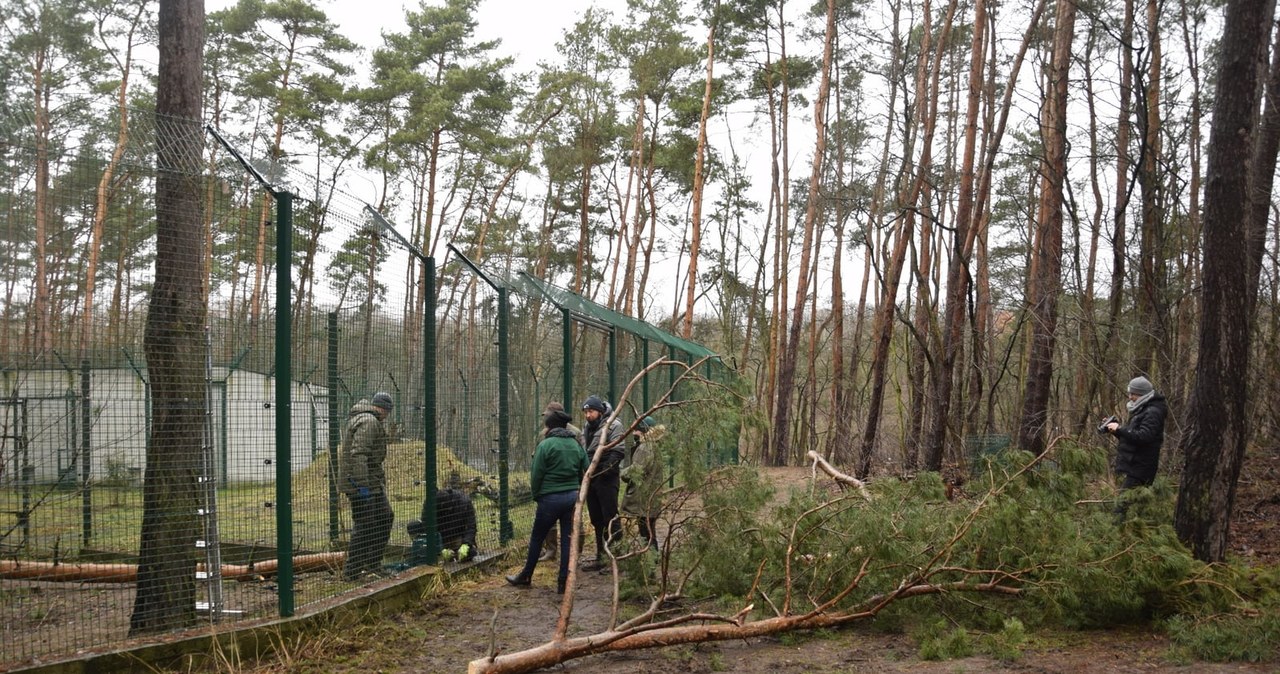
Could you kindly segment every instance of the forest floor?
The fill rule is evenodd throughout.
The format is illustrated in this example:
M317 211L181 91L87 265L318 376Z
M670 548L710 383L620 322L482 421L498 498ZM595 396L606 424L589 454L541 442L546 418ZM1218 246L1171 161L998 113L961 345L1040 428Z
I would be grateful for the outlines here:
M1280 659L1265 663L1186 663L1173 658L1168 637L1156 631L1139 629L1099 632L1035 632L1016 661L1004 662L983 655L943 661L922 661L911 637L860 628L598 655L572 661L552 670L566 673L659 674L682 672L736 672L758 674L841 672L948 674L998 672L1112 674L1186 672L1217 674L1256 674L1280 672ZM560 611L559 597L554 591L554 566L543 562L530 589L509 588L499 573L473 574L455 582L447 593L429 600L415 610L367 622L341 634L329 634L248 671L260 674L271 672L464 672L468 662L495 649L505 654L547 642ZM1245 462L1236 500L1236 518L1232 525L1232 554L1252 565L1269 566L1280 564L1280 450L1253 451ZM597 631L607 624L611 610L612 576L581 572L573 608L571 637ZM808 468L764 469L779 486L804 484L811 476ZM515 571L515 561L501 572Z

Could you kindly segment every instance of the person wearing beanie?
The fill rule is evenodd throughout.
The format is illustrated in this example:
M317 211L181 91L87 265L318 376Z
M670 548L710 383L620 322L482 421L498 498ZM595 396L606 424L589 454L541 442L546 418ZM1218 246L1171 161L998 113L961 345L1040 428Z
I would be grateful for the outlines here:
M620 464L625 457L625 451L622 425L616 418L605 428L611 407L607 401L593 394L584 401L582 407L586 421L583 438L588 457L600 456L591 475L586 500L590 519L595 536L596 558L583 566L584 571L603 570L605 566L607 544L620 532L621 526L618 520L618 497L620 485Z
M657 550L656 523L662 509L661 499L664 479L664 461L657 443L664 436L665 428L658 425L652 417L645 417L636 423L634 434L635 443L632 453L631 464L621 470L620 477L626 488L622 501L621 511L625 514L636 519L640 534L649 549Z
M349 501L352 512L352 528L343 575L345 580L356 581L366 574L381 575L383 555L390 537L394 516L386 491L386 478L383 466L387 453L388 437L384 421L394 406L391 395L379 391L370 399L359 401L352 406L342 437L338 474L339 488Z
M1106 431L1117 438L1117 451L1115 471L1121 482L1121 490L1151 485L1157 473L1159 457L1163 442L1165 420L1168 413L1167 401L1145 376L1137 376L1130 380L1127 387L1128 401L1127 405L1128 419L1123 425L1118 421L1112 421L1105 426Z
M510 585L526 588L532 584L532 577L537 565L543 542L552 526L558 523L560 530L560 559L556 590L563 594L568 576L569 552L573 531L573 517L578 498L578 490L589 463L585 451L567 428L570 418L565 411L551 409L544 414L544 424L547 429L546 437L538 444L530 470L531 493L537 504L524 566L519 573L504 577Z

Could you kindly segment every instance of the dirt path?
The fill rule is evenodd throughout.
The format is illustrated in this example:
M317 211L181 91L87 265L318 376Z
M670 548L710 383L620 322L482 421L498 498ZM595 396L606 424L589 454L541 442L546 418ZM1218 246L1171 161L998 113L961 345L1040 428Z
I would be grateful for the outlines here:
M939 674L1006 672L1057 674L1149 674L1153 673L1272 674L1280 670L1280 664L1180 664L1168 661L1168 643L1162 636L1144 631L1038 634L1019 660L1007 663L980 656L938 662L919 660L915 644L907 636L882 634L864 628L817 634L784 635L780 637L598 655L572 661L549 671L568 673L653 674L728 672L751 674L866 672L872 674L906 673ZM320 659L299 654L253 671L258 672L384 672L465 673L468 662L496 648L504 654L548 641L561 607L554 591L554 570L545 563L539 566L532 589L507 587L500 574L477 575L452 587L446 595L427 601L420 609L356 628L347 634L332 636ZM574 607L572 636L593 633L608 625L612 577L583 573L581 589Z

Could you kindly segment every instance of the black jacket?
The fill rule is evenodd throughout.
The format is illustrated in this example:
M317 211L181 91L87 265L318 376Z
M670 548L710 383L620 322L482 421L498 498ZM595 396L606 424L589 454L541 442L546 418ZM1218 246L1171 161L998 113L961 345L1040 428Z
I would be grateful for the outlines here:
M617 481L621 463L625 457L625 447L622 442L623 431L621 422L615 419L608 427L604 428L606 418L603 414L596 422L587 424L584 430L584 446L590 461L604 446L613 443L602 455L592 476L593 480L601 479Z
M1150 400L1131 412L1127 423L1117 428L1113 433L1118 439L1116 464L1115 468L1116 472L1147 483L1153 481L1156 475L1163 438L1164 425L1168 410L1166 399L1157 392Z
M455 549L464 543L471 547L465 561L474 555L477 549L476 540L477 523L475 510L468 494L462 489L443 488L437 490L436 515L437 530L444 548ZM426 528L423 522L427 517L427 505L424 501L421 519L410 521L406 527L411 538L424 535Z

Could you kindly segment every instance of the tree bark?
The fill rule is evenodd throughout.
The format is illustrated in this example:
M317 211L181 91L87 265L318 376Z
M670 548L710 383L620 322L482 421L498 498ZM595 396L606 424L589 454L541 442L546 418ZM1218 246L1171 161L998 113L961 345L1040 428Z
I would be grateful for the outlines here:
M1043 162L1043 176L1038 221L1038 234L1032 261L1033 272L1029 284L1028 301L1032 324L1030 351L1019 431L1019 447L1040 454L1047 448L1044 432L1048 419L1048 405L1053 376L1053 362L1056 345L1057 305L1061 291L1063 193L1066 176L1066 112L1069 74L1076 8L1072 0L1058 0L1052 58L1049 74L1049 94L1045 104L1042 132L1046 155Z
M707 126L713 93L716 31L719 18L719 0L711 6L710 26L706 43L707 47L704 92L700 116L693 177L692 210L690 225L690 243L684 318L682 329L682 338L691 339L694 317L694 305L697 294L698 278L698 258L701 246L702 216L702 207L705 179L705 159L707 139Z
M156 111L157 147L156 210L157 223L155 280L151 296L144 344L154 396L153 440L148 444L136 598L130 621L131 636L191 626L195 621L195 577L198 527L196 497L202 442L206 393L202 367L206 308L202 298L203 260L201 166L203 131L200 121L204 11L203 0L162 0L159 7L159 62Z
M1260 91L1259 80L1265 62L1275 0L1232 0L1226 7L1224 34L1233 36L1222 44L1210 135L1204 199L1202 312L1195 380L1190 396L1186 430L1181 447L1185 458L1174 522L1179 537L1201 561L1216 562L1225 559L1235 493L1249 434L1250 420L1246 413L1250 379L1257 374L1250 371L1249 289L1256 286L1249 276L1257 271L1239 261L1247 259L1249 235L1256 225L1252 223L1254 199L1270 197L1250 189L1259 182L1251 179L1251 165L1239 158L1254 155Z
M826 131L826 110L830 92L830 76L835 34L835 0L827 0L826 30L819 88L814 107L816 141L810 178L802 244L793 312L786 341L781 356L783 361L779 369L778 393L775 401L774 436L775 458L782 459L789 446L790 409L795 382L795 373L806 302L809 290L815 233L817 225L819 193L827 142Z

